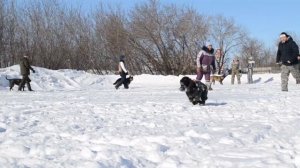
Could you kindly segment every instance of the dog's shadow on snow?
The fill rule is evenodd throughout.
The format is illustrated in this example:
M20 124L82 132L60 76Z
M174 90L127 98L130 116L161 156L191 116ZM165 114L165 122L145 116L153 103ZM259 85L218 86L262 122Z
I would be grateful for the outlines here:
M205 106L223 106L227 104L228 103L222 102L223 103L218 103L208 102L210 103L206 103Z

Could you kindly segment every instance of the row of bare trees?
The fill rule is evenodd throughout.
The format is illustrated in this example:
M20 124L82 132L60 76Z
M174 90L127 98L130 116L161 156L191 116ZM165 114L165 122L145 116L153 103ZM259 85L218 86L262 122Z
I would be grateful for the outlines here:
M20 57L25 54L31 57L34 65L52 69L58 69L67 68L83 70L91 70L100 74L108 73L116 70L119 55L126 54L126 62L131 73L136 74L144 73L159 74L185 74L194 73L196 55L207 40L213 42L215 48L221 48L224 57L221 61L225 64L234 53L241 51L243 58L253 56L260 65L267 65L272 63L273 52L264 48L262 43L254 39L249 39L246 32L231 19L221 16L202 16L194 9L170 5L164 6L157 0L150 0L135 7L130 12L124 12L120 9L106 8L101 4L93 11L88 13L76 8L70 8L62 4L57 0L43 0L39 1L33 0L24 1L23 5L16 5L15 0L0 0L0 67L5 67L17 64Z

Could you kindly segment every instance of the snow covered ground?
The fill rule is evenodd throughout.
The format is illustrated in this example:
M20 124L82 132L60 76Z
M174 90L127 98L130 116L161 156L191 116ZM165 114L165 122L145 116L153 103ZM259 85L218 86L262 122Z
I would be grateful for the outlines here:
M226 78L224 86L217 84L213 86L214 90L209 93L207 105L203 107L191 105L184 93L178 90L181 77L171 76L159 76L143 75L135 76L129 90L121 89L116 91L112 84L119 76L100 76L79 71L65 70L54 71L36 67L37 73L31 75L33 88L37 92L17 92L17 87L12 91L8 91L8 83L5 79L5 75L12 77L18 77L20 67L14 66L0 70L0 167L78 167L91 168L95 167L106 168L115 167L130 168L151 167L171 168L175 167L186 168L226 167L261 168L271 167L288 168L300 167L300 113L299 109L300 95L300 86L295 85L295 80L291 78L289 88L290 92L284 93L280 92L280 74L259 74L254 76L255 84L251 85L246 84L246 74L242 79L242 85L229 85L230 77Z

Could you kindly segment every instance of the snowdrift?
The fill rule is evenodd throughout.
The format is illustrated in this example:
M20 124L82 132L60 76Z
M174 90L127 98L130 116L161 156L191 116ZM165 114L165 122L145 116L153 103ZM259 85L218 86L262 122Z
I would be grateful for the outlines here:
M32 80L31 84L33 89L36 90L52 91L55 90L72 90L95 89L99 89L112 88L112 83L119 78L119 75L98 75L81 71L65 69L59 70L51 70L43 68L38 67L34 67L37 73L31 73L30 77ZM143 75L139 75L134 77L134 83L138 85L142 84L146 84L146 87L154 85L164 85L162 86L174 85L174 78L176 82L178 77L170 76L163 76ZM5 77L12 78L23 78L20 74L20 70L18 65L16 65L11 67L0 69L0 89L7 89L9 84ZM18 90L16 85L14 90Z
M81 71L65 69L59 70L51 70L43 68L38 67L34 67L37 73L31 73L30 77L32 80L31 84L35 91L36 90L52 91L55 90L70 90L95 89L99 89L112 88L112 83L120 77L117 75L98 75ZM134 76L134 81L132 85L139 87L139 85L143 85L143 87L162 86L171 86L178 85L178 81L184 76L173 76L149 75L143 74L145 75L140 75ZM9 84L5 77L12 78L22 78L19 73L19 67L20 66L16 65L11 67L0 69L0 89L7 89ZM277 74L259 74L255 75L254 84L268 84L280 81L280 76ZM231 76L228 76L223 83L230 84ZM246 83L247 78L245 74L243 74L242 79L243 83ZM188 76L194 79L195 77L193 74ZM17 86L15 86L15 90L17 90ZM292 78L291 81L295 81Z

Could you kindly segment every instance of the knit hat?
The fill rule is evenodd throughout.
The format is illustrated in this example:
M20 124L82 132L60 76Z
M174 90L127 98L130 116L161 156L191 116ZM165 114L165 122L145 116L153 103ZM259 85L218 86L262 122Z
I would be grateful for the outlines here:
M120 57L120 61L124 61L125 57L125 55L121 55Z
M289 37L289 36L286 32L282 32L280 35L280 37Z
M208 47L208 46L212 46L211 42L207 41L205 46Z

